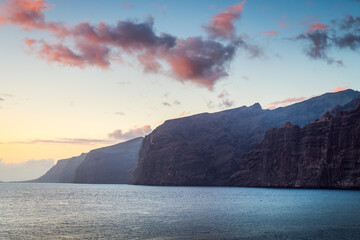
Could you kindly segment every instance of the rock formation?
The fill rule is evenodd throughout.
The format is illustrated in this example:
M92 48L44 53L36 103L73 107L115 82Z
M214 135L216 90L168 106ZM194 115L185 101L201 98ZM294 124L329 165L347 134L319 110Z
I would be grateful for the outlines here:
M231 185L248 187L321 188L360 188L360 104L356 109L348 112L341 112L335 117L327 113L320 119L309 124L302 128L296 125L289 123L284 124L281 128L272 128L266 132L264 140L242 158L239 171L231 177Z
M270 110L263 110L259 104L248 107L243 107L215 113L206 113L178 119L169 120L157 128L149 135L145 137L139 156L139 164L134 177L135 184L154 185L228 185L230 176L239 170L240 160L244 154L255 146L263 137L266 130L272 127L280 127L284 122L289 121L302 126L320 117L326 112L338 105L344 105L357 96L359 92L351 90L341 92L329 93L286 107Z

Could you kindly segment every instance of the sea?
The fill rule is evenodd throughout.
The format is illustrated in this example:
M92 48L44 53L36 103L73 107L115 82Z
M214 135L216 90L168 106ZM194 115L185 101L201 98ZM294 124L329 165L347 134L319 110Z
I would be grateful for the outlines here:
M213 187L174 187L114 185L22 183L0 183L0 239L165 239L255 239L259 240L286 239L316 239L337 240L346 239L353 240L360 239L360 191L342 190L267 189L259 188Z

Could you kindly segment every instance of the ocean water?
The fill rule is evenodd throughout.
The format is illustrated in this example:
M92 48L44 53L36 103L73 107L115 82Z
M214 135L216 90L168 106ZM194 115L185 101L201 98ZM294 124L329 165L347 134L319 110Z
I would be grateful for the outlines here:
M117 185L44 184L4 183L0 185L0 239L257 239L261 240L274 239L349 239L353 240L360 239L360 191L268 189L213 187L164 187Z

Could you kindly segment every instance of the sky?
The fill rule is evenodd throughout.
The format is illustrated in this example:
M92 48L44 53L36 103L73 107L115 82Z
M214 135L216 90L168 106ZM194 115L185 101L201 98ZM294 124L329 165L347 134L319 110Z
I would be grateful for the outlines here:
M108 1L88 0L0 0L0 177L0 181L31 179L40 176L58 160L79 155L83 152L146 135L166 120L207 112L214 112L259 102L264 109L270 109L291 104L323 93L350 88L360 90L360 0L266 0L228 1L214 0L204 1L178 0Z

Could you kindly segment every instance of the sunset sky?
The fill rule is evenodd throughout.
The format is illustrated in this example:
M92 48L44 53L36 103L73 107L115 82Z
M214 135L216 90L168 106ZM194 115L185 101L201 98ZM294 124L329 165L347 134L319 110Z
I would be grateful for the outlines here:
M166 120L206 112L214 112L259 102L263 108L274 108L294 103L327 92L349 88L360 90L360 0L289 0L205 1L179 0L159 1L145 0L141 1L43 0L0 0L0 157L0 180L24 180L41 174L59 159L79 155L92 149L120 142L149 133ZM18 169L31 169L26 173L15 173Z

